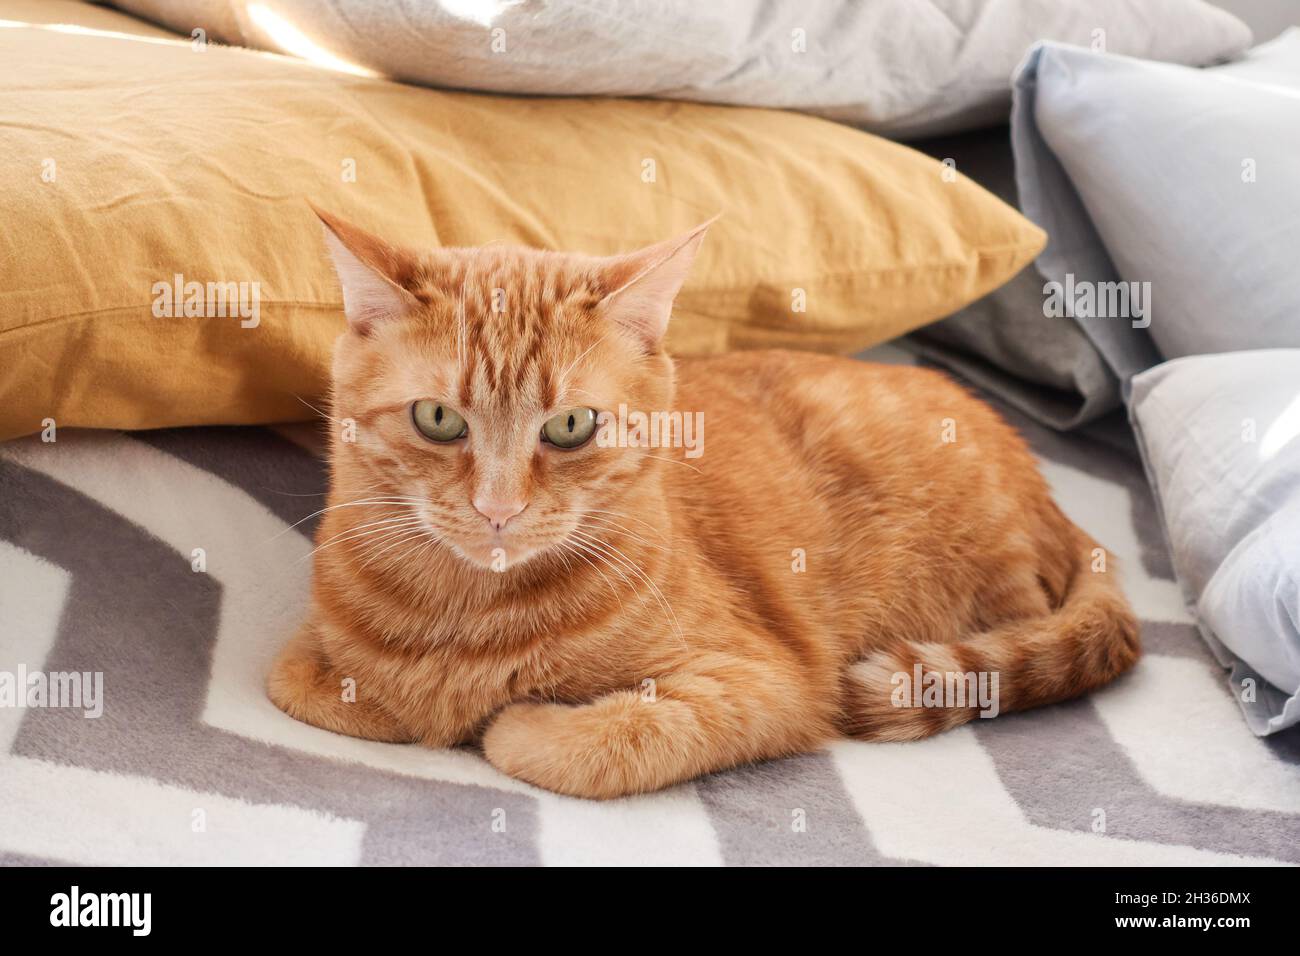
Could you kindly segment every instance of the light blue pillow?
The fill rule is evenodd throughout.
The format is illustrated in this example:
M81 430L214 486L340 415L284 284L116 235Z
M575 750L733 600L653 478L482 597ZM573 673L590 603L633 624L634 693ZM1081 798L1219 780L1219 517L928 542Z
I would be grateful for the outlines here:
M1200 69L1151 62L1050 43L1034 47L1016 76L1013 135L1021 211L1049 232L1049 242L1036 264L1044 277L1072 291L1064 303L1122 380L1164 358L1247 349L1300 347L1300 30L1292 29L1234 63ZM1087 291L1120 279L1132 296L1127 314L1088 306Z
M1171 361L1139 374L1132 382L1130 414L1159 506L1178 579L1202 632L1221 662L1233 669L1230 681L1252 731L1263 736L1300 722L1300 349L1278 349L1188 357Z

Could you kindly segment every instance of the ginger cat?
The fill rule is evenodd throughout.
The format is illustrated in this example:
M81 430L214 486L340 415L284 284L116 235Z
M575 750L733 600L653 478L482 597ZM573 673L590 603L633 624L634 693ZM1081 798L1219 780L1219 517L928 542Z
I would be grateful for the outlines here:
M407 252L322 212L350 323L333 356L333 416L355 421L355 440L333 434L329 504L319 529L310 617L278 658L268 683L271 700L296 719L346 735L442 747L481 740L484 756L502 772L557 792L601 799L651 790L735 765L815 749L836 735L891 742L923 738L989 712L1017 710L1070 698L1099 687L1133 665L1139 654L1138 627L1111 568L1094 572L1094 542L1062 515L1021 439L994 412L937 372L782 351L675 361L660 348L673 302L708 227L631 254L604 258L501 247ZM675 447L612 447L599 431L620 408L703 416L707 437L694 458ZM997 701L975 701L976 677L996 689ZM918 676L934 695L906 688Z

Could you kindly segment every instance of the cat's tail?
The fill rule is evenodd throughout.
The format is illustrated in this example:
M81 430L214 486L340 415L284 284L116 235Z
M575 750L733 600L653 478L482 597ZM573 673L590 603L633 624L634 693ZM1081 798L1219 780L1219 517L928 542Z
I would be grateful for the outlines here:
M868 740L898 741L919 739L955 727L981 715L1025 709L1072 698L1100 687L1133 666L1140 655L1138 621L1120 589L1113 565L1104 571L1094 570L1088 556L1096 545L1080 531L1077 563L1060 606L1050 614L1011 622L951 643L893 642L851 666L845 673L840 728L845 735Z

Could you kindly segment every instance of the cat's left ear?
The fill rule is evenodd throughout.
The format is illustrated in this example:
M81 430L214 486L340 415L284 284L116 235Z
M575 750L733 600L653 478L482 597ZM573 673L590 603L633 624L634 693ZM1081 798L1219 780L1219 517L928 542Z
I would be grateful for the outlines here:
M602 300L602 307L611 320L628 331L650 350L657 348L667 328L673 303L685 280L707 230L720 216L715 216L684 235L656 244L633 253L606 259L602 276L611 290Z

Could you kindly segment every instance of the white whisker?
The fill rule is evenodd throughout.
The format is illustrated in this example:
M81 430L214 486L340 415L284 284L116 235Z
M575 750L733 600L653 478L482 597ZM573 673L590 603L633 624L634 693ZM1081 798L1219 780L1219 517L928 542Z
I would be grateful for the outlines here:
M574 534L587 541L590 545L598 547L622 562L626 567L640 578L651 590L657 600L671 619L674 630L679 641L685 644L684 635L674 611L655 582L637 565L616 547L593 536L579 530L575 530Z
M602 571L598 563L594 563L586 555L590 555L599 561L603 561L613 570L617 570L608 560L585 544L567 539L562 545L573 549L571 553L582 559L597 572L605 582L607 587L614 595L620 606L620 610L626 615L626 607L623 602L619 590ZM635 585L619 572L624 582L635 592Z
M426 527L422 526L415 529L404 529L405 533L396 533L396 540L388 544L378 552L370 554L362 564L363 568L368 567L381 556L400 544L423 537L438 537Z
M408 516L385 519L355 528L351 528L332 537L316 547L306 555L299 559L299 562L309 559L332 544L340 544L345 542L371 538L414 526L423 525L423 519L416 516Z
M381 497L350 500L318 510L295 522L267 540L272 541L297 527L308 520L339 508L384 504L404 504L417 503L432 505L431 501L413 496L403 496L394 495Z
M293 394L298 401L324 418L334 423L342 425L343 423L341 420L334 418L320 409L308 402L300 396Z
M606 515L634 522L655 533L661 536L661 529L652 523L633 515L623 512L614 511L605 509L585 509L585 513L590 514Z
M559 391L562 394L567 391L567 378L569 374L577 364L606 339L608 332L605 332L598 338L563 370L558 377L561 384Z
M592 525L598 530L602 530L608 533L620 533L629 537L646 547L656 548L667 553L674 553L674 549L662 544L647 540L638 534L610 519L588 514L585 522Z
M677 464L690 469L694 471L698 474L702 474L701 470L697 467L685 461L647 453L645 457Z

